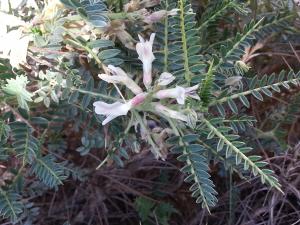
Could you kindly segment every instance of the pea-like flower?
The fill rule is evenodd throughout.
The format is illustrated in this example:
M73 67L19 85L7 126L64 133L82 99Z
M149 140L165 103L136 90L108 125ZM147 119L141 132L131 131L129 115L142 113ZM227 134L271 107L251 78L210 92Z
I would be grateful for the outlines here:
M133 108L143 103L147 95L147 93L140 93L126 103L116 102L111 104L101 101L94 102L93 105L95 108L95 113L100 115L104 115L108 117L102 122L102 125L106 125L109 122L117 117L124 115L128 115L126 114Z
M159 86L166 86L175 80L175 75L174 77L171 73L165 72L163 72L160 76L158 80L157 81Z
M139 35L139 38L140 42L136 44L136 50L139 56L139 59L142 61L143 65L143 82L146 88L149 89L151 85L152 81L152 62L154 61L155 57L152 51L152 48L155 36L155 33L152 33L150 37L149 41L145 40Z
M199 85L194 85L196 86L186 88L179 86L177 86L174 88L169 89L161 90L156 93L155 93L154 97L159 98L157 99L173 98L177 100L178 104L184 104L185 102L186 97L190 97L195 99L200 100L200 98L197 93L197 88L198 90Z
M128 88L135 94L139 94L143 92L141 88L119 67L116 67L112 65L109 65L108 68L110 72L113 75L102 74L98 75L101 79L109 83L114 83L114 84L118 83L122 83L123 84Z
M131 109L144 103L148 94L149 96L147 101L143 106L143 110L149 111L149 105L151 105L151 110L163 116L183 121L191 125L191 116L185 113L171 109L158 102L152 102L152 98L163 99L169 98L176 99L178 104L184 105L187 97L190 97L199 100L201 100L197 93L198 85L190 87L185 87L177 86L174 88L159 90L156 89L161 89L173 82L176 78L171 73L165 72L161 73L159 77L155 82L155 84L152 89L152 63L155 58L152 50L155 33L152 33L149 40L145 40L139 35L140 42L136 46L136 50L139 57L143 64L143 83L147 90L143 93L143 89L128 76L121 68L110 65L108 67L109 74L100 74L99 77L106 82L115 84L120 83L124 85L132 91L136 96L128 101L120 102L118 101L111 104L101 101L94 102L95 112L97 114L106 116L105 120L101 123L104 125L119 116L127 115ZM123 99L125 98L120 94Z
M173 110L159 103L153 103L155 111L167 117L180 120L186 122L188 121L188 117L184 113Z

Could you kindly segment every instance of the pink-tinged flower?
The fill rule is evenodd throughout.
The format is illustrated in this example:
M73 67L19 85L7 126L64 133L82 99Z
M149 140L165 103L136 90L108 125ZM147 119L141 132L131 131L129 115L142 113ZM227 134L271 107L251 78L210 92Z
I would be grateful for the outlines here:
M170 117L171 118L176 119L187 122L188 121L188 117L184 114L180 112L170 109L169 108L164 106L159 103L153 103L154 105L155 111L166 116L166 117Z
M145 41L139 34L139 38L140 42L136 44L136 50L139 56L139 59L142 61L143 65L143 82L146 88L149 89L150 85L151 87L152 79L152 63L155 58L153 52L152 53L152 48L155 36L155 33L152 33L149 41Z
M162 86L166 86L175 80L175 75L174 77L171 73L165 72L163 72L160 76L158 80L158 85Z
M134 107L135 107L143 103L147 95L147 93L140 93L133 98L129 101L125 103L117 102L111 104L100 101L94 102L93 105L95 108L95 113L100 115L104 115L108 117L102 122L102 125L106 125L109 122L117 117L124 115L127 115L128 111Z
M154 97L159 98L157 99L173 98L177 100L178 104L184 104L185 102L186 97L190 97L195 99L200 100L200 98L197 93L197 88L198 90L199 85L196 85L192 87L185 88L178 86L174 87L176 88L161 90L156 93L155 93Z
M200 98L197 93L197 91L199 87L199 85L194 85L194 86L186 88L185 89L185 95L194 99L199 100L200 100Z
M178 9L173 9L170 11L162 10L154 12L151 14L147 16L145 16L144 21L146 23L150 24L155 23L160 21L164 18L170 15L171 16L173 16L177 14Z
M141 93L137 95L129 101L132 106L133 107L134 107L138 106L144 102L148 94L149 93L142 92L144 93Z
M108 68L110 72L113 75L102 74L98 75L101 79L109 83L115 83L113 84L120 83L124 84L128 88L135 94L139 94L143 92L141 88L119 67L116 67L112 65L109 65Z

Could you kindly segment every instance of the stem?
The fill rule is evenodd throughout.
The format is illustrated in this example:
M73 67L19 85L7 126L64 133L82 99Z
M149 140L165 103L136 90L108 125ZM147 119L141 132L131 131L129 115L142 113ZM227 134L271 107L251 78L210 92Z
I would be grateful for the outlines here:
M216 18L224 12L222 11L224 11L229 7L232 5L232 1L229 1L228 3L221 8L211 16L204 21L203 22L199 27L199 31L201 31L204 27L205 29L206 25L215 20L215 18Z
M273 186L279 191L283 193L279 186L270 179L268 175L267 175L252 161L243 153L234 145L215 127L207 120L204 118L202 118L202 120L210 130L214 132L217 137L224 141L225 144L231 149L235 152L235 154L242 158L245 161L243 162L247 162L249 166L257 171L257 175L258 174L265 179L264 180L268 182L271 186Z
M269 89L270 88L273 86L279 86L283 84L281 83L287 82L291 83L299 81L300 78L296 78L291 80L280 82L275 84L271 84L266 86L257 88L243 92L239 93L226 97L220 99L210 103L209 106L213 106L220 103L226 102L231 99L235 99L241 97L239 96L244 96L250 94L255 91L259 91L263 88Z
M160 153L159 149L153 140L149 131L148 130L141 117L135 110L131 110L131 114L132 112L136 118L137 119L139 124L141 125L142 129L146 130L149 135L147 135L147 138L149 143L153 148L154 152L153 153L155 154L156 158L162 157L161 153Z
M210 213L210 211L205 197L204 196L202 188L196 172L195 173L194 165L190 158L190 154L186 149L187 144L183 142L181 138L180 139L179 143L181 147L182 145L183 147L183 154L188 156L186 160L187 165L190 165L191 167L191 174L193 174L195 183L199 184L198 185L198 188L200 192L200 194L208 212ZM173 130L174 130L175 134L176 135L182 137L183 135L183 133L179 131L181 130L179 128L178 130L175 124L174 124L172 119L167 118L168 121Z
M119 101L120 99L106 95L94 92L88 91L82 89L74 88L74 87L70 89L73 91L77 91L84 94L88 94L93 96L100 97L104 99L110 100Z
M120 12L118 13L107 13L106 16L111 20L120 20L124 19L135 20L143 19L143 17L140 13L134 12L127 13L125 12Z
M184 77L185 75L185 79L187 82L189 86L191 79L191 74L189 69L188 54L188 50L186 36L185 24L184 11L184 0L179 0L180 16L180 25L182 40L182 46L184 62L184 68L185 72Z
M164 71L167 72L168 70L168 52L169 54L168 45L168 31L169 25L168 27L169 23L168 25L169 19L168 21L168 16L166 16L164 20ZM166 10L168 10L169 5L168 4L168 0L165 1L166 6Z
M236 42L228 52L226 52L226 55L220 59L217 65L215 67L214 65L214 70L218 70L221 65L223 64L227 57L231 55L237 48L250 34L255 31L263 20L265 18L262 18L262 19L258 21L255 25L244 34L242 35L241 39Z
M99 66L103 69L105 73L108 73L106 66L102 63L98 56L87 46L85 46L78 42L70 39L68 39L68 43L69 42L84 49L85 50L91 55ZM114 86L121 97L126 104L126 101L124 97L119 89L116 84L113 83ZM74 37L74 35L69 32L68 32L72 37L72 38L76 39L76 37Z

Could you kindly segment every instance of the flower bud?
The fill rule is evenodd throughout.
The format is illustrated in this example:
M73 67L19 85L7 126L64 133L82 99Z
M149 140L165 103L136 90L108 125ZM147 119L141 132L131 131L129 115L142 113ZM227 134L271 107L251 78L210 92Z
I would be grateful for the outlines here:
M155 33L152 33L149 41L146 41L139 35L140 42L136 44L136 50L139 56L139 59L142 61L143 65L143 82L146 88L149 89L151 85L152 81L152 62L153 62L155 58L153 52L152 53L152 48L155 36Z

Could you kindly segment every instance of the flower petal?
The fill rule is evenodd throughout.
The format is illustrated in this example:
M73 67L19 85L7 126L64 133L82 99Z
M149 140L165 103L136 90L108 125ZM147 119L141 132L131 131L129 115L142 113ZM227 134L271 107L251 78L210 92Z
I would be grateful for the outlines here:
M185 89L187 93L195 91L199 88L199 84L197 85L193 85L195 86L185 88Z
M116 118L117 117L119 116L117 115L109 115L109 117L108 115L102 123L103 126L110 122L112 120Z
M164 106L159 103L153 103L154 105L154 107L157 112L162 114L168 117L175 119L181 120L186 122L188 121L188 117L184 114L180 112L167 108L169 107Z
M131 101L125 103L117 102L110 104L100 101L96 101L98 102L94 102L93 105L95 108L95 113L100 115L104 115L108 117L101 123L104 125L106 124L115 118L120 116L127 115L128 111L133 107L133 103L132 105Z
M94 102L93 105L95 108L95 110L96 114L103 115L108 115L114 113L114 110L117 108L122 106L124 104L120 102L117 102L110 104L100 101L96 101L98 102ZM115 113L117 113L116 111Z
M144 43L145 42L144 38L140 35L138 34L139 39L141 43Z
M199 85L196 85L191 87L185 88L185 95L195 99L198 100L200 100L200 98L198 94L197 95L197 90L199 87Z
M157 34L153 33L150 35L150 40L149 41L151 44L151 48L152 50L152 46L154 42L155 36Z
M118 83L122 83L123 84L135 94L139 94L143 92L141 88L119 67L116 67L112 65L109 65L108 68L113 75L102 74L98 75L100 79L101 79L109 83L114 83L114 84Z
M158 80L158 85L162 86L166 86L175 80L175 75L174 77L171 73L165 72L163 72L160 76Z
M157 91L159 92L155 93L154 97L159 98L157 99L173 98L177 100L178 104L184 104L185 100L185 92L186 94L185 88L178 86L175 88L168 89Z
M132 107L138 106L138 105L142 104L145 100L148 94L149 93L141 93L135 96L135 97L130 100L130 102L132 105Z
M126 72L119 67L116 67L112 65L108 65L108 68L113 75L123 76L125 77L129 76L125 73Z
M152 81L152 63L155 58L155 57L152 51L152 46L154 41L155 35L155 33L152 33L150 37L149 41L145 40L139 35L140 42L136 44L136 50L139 57L138 58L142 61L143 65L143 81L146 88L149 89L151 85Z
M98 77L103 80L109 83L114 83L114 84L122 82L125 82L123 81L127 78L124 79L124 77L118 76L113 76L105 74L99 74Z

